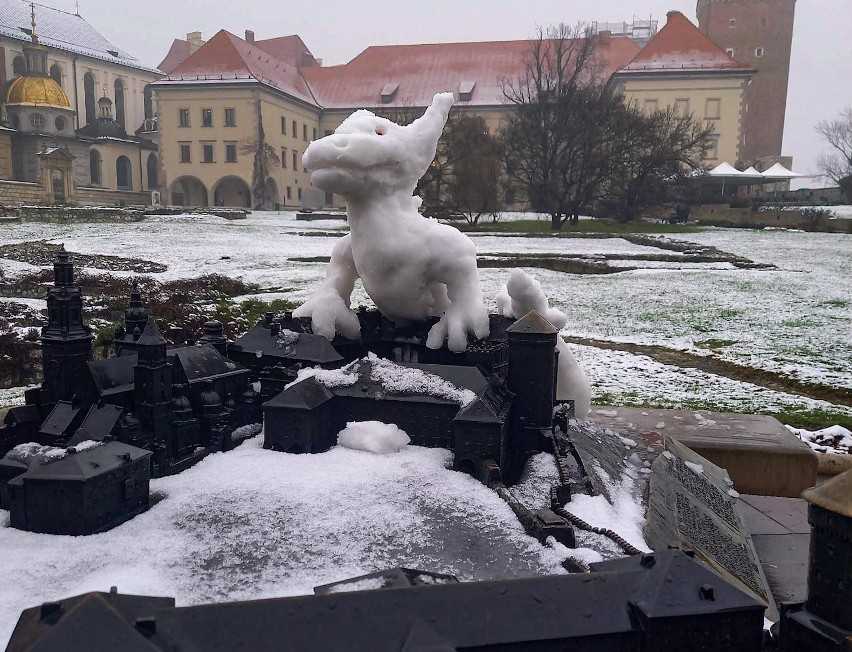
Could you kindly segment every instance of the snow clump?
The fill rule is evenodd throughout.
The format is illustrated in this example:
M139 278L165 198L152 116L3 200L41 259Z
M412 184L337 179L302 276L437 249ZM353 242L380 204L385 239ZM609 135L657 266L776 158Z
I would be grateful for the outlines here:
M464 407L473 402L477 396L474 392L468 389L462 389L434 374L416 368L404 367L388 360L382 359L372 353L367 356L371 364L370 376L372 381L380 383L384 391L406 394L426 394L455 402Z
M381 454L397 453L404 449L410 442L409 436L395 424L388 424L377 421L364 421L360 422L349 422L346 427L338 435L338 445L347 448Z
M830 427L815 431L811 431L804 429L798 429L788 425L786 427L814 450L818 452L832 454L852 454L852 432L846 428L839 425L830 426Z

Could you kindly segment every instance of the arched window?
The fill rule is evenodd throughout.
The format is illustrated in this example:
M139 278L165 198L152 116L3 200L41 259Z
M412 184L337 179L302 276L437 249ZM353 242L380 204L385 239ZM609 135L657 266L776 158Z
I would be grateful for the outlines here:
M154 115L153 98L153 92L151 88L150 83L144 87L143 93L144 113L144 118L147 120L153 119Z
M101 166L102 159L98 151L93 149L89 153L90 175L91 183L99 185L102 183Z
M50 77L58 84L62 87L62 70L58 64L55 64L50 67Z
M18 56L14 57L12 66L13 68L13 74L17 76L25 74L25 61L23 56Z
M150 153L148 157L146 166L147 170L147 183L149 191L158 188L157 162L156 154Z
M96 118L95 82L94 77L91 73L86 73L84 76L85 112L86 120L86 124L95 122Z
M116 170L117 188L125 190L132 190L132 172L130 160L125 156L120 156L116 161Z
M127 126L125 122L125 100L124 85L121 79L117 79L114 84L114 94L115 98L114 102L115 114L115 120L121 125L126 128Z

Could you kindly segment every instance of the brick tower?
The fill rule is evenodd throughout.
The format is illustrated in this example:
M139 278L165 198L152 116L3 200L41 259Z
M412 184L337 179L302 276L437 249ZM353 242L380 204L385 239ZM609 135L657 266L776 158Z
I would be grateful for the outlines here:
M742 140L740 144L741 159L751 164L761 159L776 159L781 155L785 116L796 0L698 0L696 10L700 28L713 42L733 56L737 61L758 71L744 92Z

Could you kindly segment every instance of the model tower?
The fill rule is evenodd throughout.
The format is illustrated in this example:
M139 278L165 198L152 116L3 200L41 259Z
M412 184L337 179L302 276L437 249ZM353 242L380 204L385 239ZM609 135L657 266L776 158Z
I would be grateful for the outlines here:
M83 321L81 289L74 284L74 269L70 256L62 247L54 263L54 285L47 292L48 323L41 332L43 375L44 379L41 403L45 405L61 400L71 400L84 374L87 361L92 359L91 344L93 337L89 329Z
M776 158L781 155L784 126L796 0L697 0L697 15L700 29L715 43L739 62L758 71L744 93L740 150L742 160L751 163L763 158Z

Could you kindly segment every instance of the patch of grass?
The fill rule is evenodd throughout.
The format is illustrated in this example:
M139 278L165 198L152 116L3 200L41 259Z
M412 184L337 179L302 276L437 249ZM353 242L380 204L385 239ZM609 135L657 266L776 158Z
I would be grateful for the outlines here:
M849 306L850 302L845 300L837 299L832 299L834 300L829 300L822 303L821 305L831 307L843 308Z
M702 349L715 349L728 347L738 343L736 340L728 340L711 338L706 340L694 342L695 346Z
M560 231L552 231L550 220L527 220L511 221L474 225L453 223L459 230L467 232L487 231L493 232L542 234L548 234L567 237L577 233L621 234L643 233L658 234L683 233L693 233L699 231L700 227L685 225L672 225L664 223L650 223L642 221L633 221L624 223L605 219L594 219L590 220L582 220L577 224L565 224Z
M819 326L822 324L817 320L806 317L799 318L782 321L782 325L789 328L798 328L805 329L814 328Z

